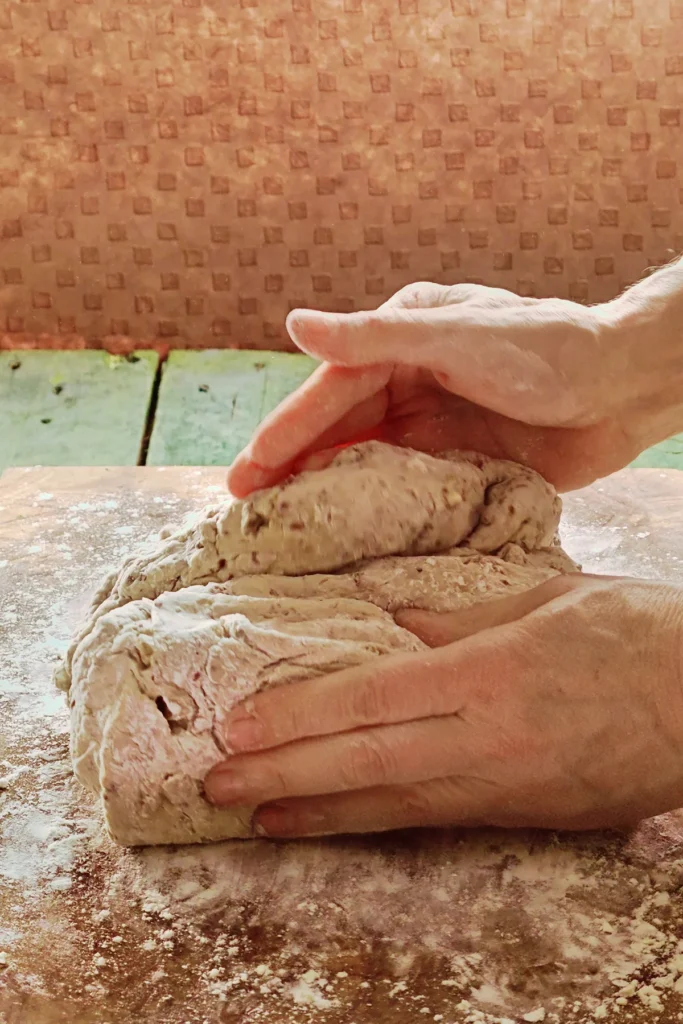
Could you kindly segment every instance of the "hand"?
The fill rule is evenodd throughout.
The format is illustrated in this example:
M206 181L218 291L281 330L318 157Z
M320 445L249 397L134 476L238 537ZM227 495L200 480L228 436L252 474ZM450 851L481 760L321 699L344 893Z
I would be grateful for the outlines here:
M379 831L413 826L480 825L582 829L623 826L683 804L683 730L682 653L683 590L664 584L576 575L555 577L535 590L478 606L453 616L403 611L399 620L436 650L378 660L328 677L262 692L233 713L226 741L237 754L211 772L206 781L206 795L218 805L260 806L253 820L257 832L275 837Z
M562 490L582 486L629 463L642 448L639 416L628 405L630 350L619 342L614 303L591 308L563 300L521 298L505 290L473 285L442 286L422 282L402 289L376 312L343 315L297 310L288 317L288 330L300 349L325 361L305 384L264 421L247 449L238 458L229 472L228 485L237 497L271 485L300 467L300 457L325 448L374 437L423 450L470 449L528 464Z

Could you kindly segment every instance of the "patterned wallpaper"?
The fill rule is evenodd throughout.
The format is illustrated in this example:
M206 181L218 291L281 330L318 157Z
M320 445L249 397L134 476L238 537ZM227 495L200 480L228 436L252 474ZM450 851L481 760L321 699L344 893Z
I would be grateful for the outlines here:
M192 346L287 347L283 317L296 304L341 311L372 307L411 280L478 281L540 296L554 294L592 302L607 298L683 248L683 0L181 0L131 0L113 6L108 0L0 0L0 333L6 346L49 334L96 344L112 335Z

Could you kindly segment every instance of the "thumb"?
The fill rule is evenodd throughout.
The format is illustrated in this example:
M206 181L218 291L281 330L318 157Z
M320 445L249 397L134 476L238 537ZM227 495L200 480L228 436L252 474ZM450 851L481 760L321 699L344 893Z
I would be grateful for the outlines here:
M579 574L566 574L553 577L535 588L498 599L478 603L461 611L440 614L416 609L405 609L396 613L395 620L398 625L412 632L430 647L445 646L484 630L507 624L525 616L553 600L586 584L592 577Z
M377 310L346 314L300 309L292 311L287 318L286 325L290 335L299 348L313 357L342 366L363 366L385 363L400 363L441 368L445 353L444 344L450 337L451 343L457 326L453 321L454 314L446 308L428 308L418 309L387 305Z
M547 425L564 423L575 411L575 400L571 390L544 353L547 343L548 314L522 307L515 311L469 306L463 303L429 308L382 307L378 310L343 314L304 310L293 310L286 321L289 333L299 348L313 357L340 367L368 367L374 365L400 365L429 370L446 390L496 413L526 422Z

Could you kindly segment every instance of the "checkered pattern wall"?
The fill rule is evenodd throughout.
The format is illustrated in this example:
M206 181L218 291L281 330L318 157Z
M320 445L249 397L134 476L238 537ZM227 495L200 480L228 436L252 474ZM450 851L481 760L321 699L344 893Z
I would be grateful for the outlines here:
M683 248L683 0L222 0L129 0L113 6L108 0L0 0L0 329L10 341L48 334L97 342L113 334L174 345L287 347L282 320L294 304L341 310L373 307L411 279L483 281L538 296L554 294L591 302L604 299Z

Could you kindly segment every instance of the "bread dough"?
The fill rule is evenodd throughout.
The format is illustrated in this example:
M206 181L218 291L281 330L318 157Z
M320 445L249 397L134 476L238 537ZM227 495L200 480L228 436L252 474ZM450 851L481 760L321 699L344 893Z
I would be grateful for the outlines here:
M451 453L437 458L373 441L342 450L325 470L305 473L248 499L207 509L185 528L164 538L148 553L131 559L105 582L57 674L57 684L69 693L72 721L71 744L75 774L99 798L111 837L123 845L201 842L250 835L250 809L218 810L203 798L202 781L211 766L229 756L222 734L229 709L262 688L320 676L383 654L422 650L422 642L395 623L392 613L406 606L444 612L530 588L558 572L577 570L556 538L562 504L552 487L527 468L469 453Z

